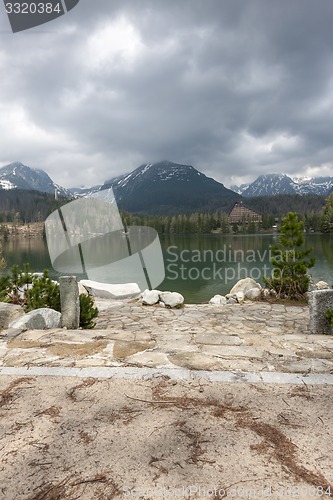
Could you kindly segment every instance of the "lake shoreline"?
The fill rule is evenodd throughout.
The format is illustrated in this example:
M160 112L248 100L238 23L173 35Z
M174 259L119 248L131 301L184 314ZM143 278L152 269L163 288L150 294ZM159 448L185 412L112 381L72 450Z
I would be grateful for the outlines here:
M4 223L0 224L0 240L6 239L19 238L36 238L38 237L43 238L44 230L44 222L36 222L28 224L22 224Z
M185 303L198 304L206 303L217 294L226 295L239 279L249 277L263 285L262 277L270 274L271 267L270 257L272 245L276 244L278 235L225 235L212 234L208 235L161 236L160 240L165 266L165 277L163 282L156 287L163 291L177 291L185 297ZM2 253L7 263L6 273L15 264L22 268L24 263L29 262L32 270L39 273L48 268L51 278L56 279L60 276L53 268L50 259L46 240L43 236L43 223L38 223L31 225L22 226L20 230L6 238L0 237ZM310 273L314 282L326 281L330 286L333 282L333 235L313 234L306 234L306 246L314 249L313 255L318 259ZM128 275L123 275L123 282L133 282L132 277ZM81 275L77 279L87 279L87 275Z

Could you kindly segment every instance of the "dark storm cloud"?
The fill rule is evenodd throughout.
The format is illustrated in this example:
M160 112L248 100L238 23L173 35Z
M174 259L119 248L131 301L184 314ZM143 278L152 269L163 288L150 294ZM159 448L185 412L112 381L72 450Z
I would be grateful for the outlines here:
M0 163L18 159L31 166L43 168L58 182L67 186L84 184L91 185L132 169L142 163L166 159L190 164L227 184L253 179L262 173L285 172L294 175L333 175L332 131L333 127L333 36L331 28L333 5L330 0L292 2L286 0L272 1L175 0L171 1L81 0L77 7L61 18L29 33L10 34L4 17L0 19L0 65L2 77L0 83Z

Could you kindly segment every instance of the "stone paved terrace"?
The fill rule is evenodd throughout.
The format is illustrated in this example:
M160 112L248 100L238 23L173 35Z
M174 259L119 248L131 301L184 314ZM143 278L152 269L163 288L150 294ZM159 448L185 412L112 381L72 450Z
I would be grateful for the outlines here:
M322 373L333 374L333 336L309 335L309 318L307 306L289 306L281 304L247 303L240 305L214 306L205 304L197 305L187 305L182 309L168 309L157 306L144 306L134 301L112 301L99 299L97 303L100 313L95 330L36 330L19 333L9 330L0 333L0 367L119 367L184 368L193 370L226 371L238 370L250 372Z

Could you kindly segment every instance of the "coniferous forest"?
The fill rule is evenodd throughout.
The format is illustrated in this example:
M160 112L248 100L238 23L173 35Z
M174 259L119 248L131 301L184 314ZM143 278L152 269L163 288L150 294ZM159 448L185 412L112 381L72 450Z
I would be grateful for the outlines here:
M211 213L194 212L190 214L140 215L121 212L125 226L138 225L147 225L155 228L159 234L203 234L212 232L233 233L253 233L271 230L273 226L278 226L286 214L291 211L298 213L300 218L304 223L305 231L333 232L333 199L332 195L328 198L316 195L279 195L268 197L256 197L244 199L244 205L262 215L262 221L257 223L244 220L236 224L229 224L228 213L217 210ZM42 193L37 191L17 190L7 191L1 190L0 195L0 225L5 226L6 223L27 224L44 221L52 212L69 201L66 197L55 200L54 195Z
M21 224L27 224L35 222L42 222L55 210L69 201L67 198L59 198L57 201L54 194L43 193L38 191L20 190L17 189L8 191L0 190L0 224L8 222L9 223L15 222Z

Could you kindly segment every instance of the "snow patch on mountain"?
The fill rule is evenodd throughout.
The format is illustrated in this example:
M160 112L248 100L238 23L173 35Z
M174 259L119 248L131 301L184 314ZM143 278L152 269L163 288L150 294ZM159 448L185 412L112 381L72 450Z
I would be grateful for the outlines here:
M47 193L55 193L56 190L60 196L71 196L71 193L66 189L54 183L47 173L42 170L31 168L19 162L15 162L0 168L0 188L5 189L15 189L34 190Z
M233 202L238 199L238 195L228 189L222 184L208 177L189 165L177 164L165 160L160 162L143 164L130 173L106 181L101 190L112 187L119 207L130 212L162 214L173 213L180 210L186 213L198 210L199 205L203 211L206 206L208 211L216 207L230 211Z
M16 188L16 186L11 182L6 180L0 179L0 189L7 190L11 190Z
M247 189L243 191L243 196L251 197L254 196L272 196L280 194L295 194L294 183L291 178L284 174L266 174L258 177Z
M267 174L259 176L253 183L247 185L235 186L235 185L230 188L237 193L247 197L268 196L272 196L284 194L295 194L304 195L311 194L327 196L333 188L333 177L324 177L312 178L307 176L299 177L292 177L285 174Z

